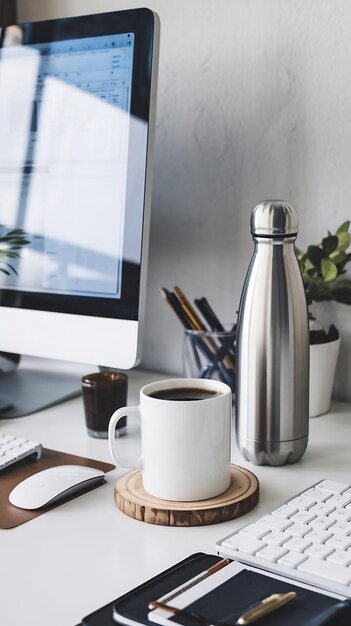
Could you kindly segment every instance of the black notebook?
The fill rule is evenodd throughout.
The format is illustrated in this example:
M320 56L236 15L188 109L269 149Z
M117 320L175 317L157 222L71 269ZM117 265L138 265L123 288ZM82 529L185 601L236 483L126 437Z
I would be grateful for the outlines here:
M283 581L259 571L240 565L241 570L230 577L214 589L187 605L185 608L222 626L234 626L238 617L273 593L296 592L296 599L254 622L258 626L349 626L351 622L351 600L341 600L303 587L293 582ZM112 602L84 618L82 625L87 626L114 626L118 623L132 626L140 624L151 626L155 623L149 620L150 611L148 607L149 602L162 598L218 562L220 557L198 553L189 557ZM163 623L184 626L200 626L195 620L178 615L171 615ZM177 603L175 597L169 604ZM234 563L228 566L228 574ZM211 576L214 582L217 573Z
M141 624L151 625L148 619L148 603L151 598L163 595L210 567L219 561L221 557L201 553L197 553L192 555L127 593L87 616L82 620L82 625L87 626L116 626L116 622L112 617L114 606L126 617Z

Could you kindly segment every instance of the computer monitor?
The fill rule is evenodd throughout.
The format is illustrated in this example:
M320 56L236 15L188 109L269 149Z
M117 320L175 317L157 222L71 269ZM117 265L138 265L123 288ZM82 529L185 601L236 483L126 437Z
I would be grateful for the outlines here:
M140 361L147 260L159 31L158 17L147 8L7 26L1 29L0 52L0 351L128 369ZM32 412L18 396L17 374L0 376L0 394L15 393L12 405L2 416ZM39 395L51 385L39 382Z

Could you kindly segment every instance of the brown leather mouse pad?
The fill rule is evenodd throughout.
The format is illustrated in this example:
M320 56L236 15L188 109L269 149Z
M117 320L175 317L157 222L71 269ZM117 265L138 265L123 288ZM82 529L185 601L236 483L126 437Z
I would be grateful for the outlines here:
M38 472L51 467L59 465L77 465L88 466L102 471L106 473L114 469L114 465L83 457L68 454L54 450L43 448L41 458L37 461L25 459L4 470L0 473L0 528L5 529L12 528L32 519L50 510L103 484L94 485L52 505L36 510L31 510L21 509L14 506L9 502L9 495L13 488L26 478Z

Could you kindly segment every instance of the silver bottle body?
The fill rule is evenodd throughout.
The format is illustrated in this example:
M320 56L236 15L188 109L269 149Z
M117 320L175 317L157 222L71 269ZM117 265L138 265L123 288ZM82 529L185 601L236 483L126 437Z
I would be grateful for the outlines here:
M245 281L239 309L237 332L237 384L236 407L236 435L239 448L245 458L258 465L279 465L296 462L304 453L308 440L309 412L309 335L306 299L301 275L294 250L295 237L254 237L255 249Z

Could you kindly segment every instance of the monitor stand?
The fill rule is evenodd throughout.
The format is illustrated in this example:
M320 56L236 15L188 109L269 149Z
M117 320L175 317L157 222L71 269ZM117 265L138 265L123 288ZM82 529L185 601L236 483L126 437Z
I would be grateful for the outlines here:
M21 358L21 366L19 355L9 355L5 353L0 353L0 418L12 418L25 416L78 396L81 389L81 376L87 373L88 369L82 370L83 366L78 369L72 364L62 364L55 361L51 363L45 359L26 357ZM57 366L57 362L61 364L61 369Z

